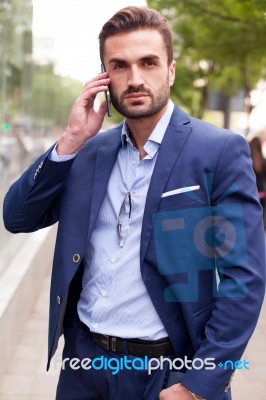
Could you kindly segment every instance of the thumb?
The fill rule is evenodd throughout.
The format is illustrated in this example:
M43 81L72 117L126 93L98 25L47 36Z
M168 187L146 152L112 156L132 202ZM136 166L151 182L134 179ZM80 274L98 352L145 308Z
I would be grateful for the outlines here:
M105 114L107 111L107 105L106 101L103 101L100 106L98 110L98 115L102 118L104 118Z

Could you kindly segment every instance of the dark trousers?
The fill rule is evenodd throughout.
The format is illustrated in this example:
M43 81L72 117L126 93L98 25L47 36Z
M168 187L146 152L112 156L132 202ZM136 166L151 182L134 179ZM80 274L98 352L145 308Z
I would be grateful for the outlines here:
M156 369L149 375L147 370L140 369L140 362L136 363L134 368L129 369L123 368L117 371L117 366L125 356L132 362L136 361L141 359L131 355L112 352L104 350L93 342L79 320L75 319L65 328L65 345L63 353L63 360L65 360L62 366L55 400L158 400L160 392L165 385L168 377L168 364L163 365L163 369ZM94 360L98 359L96 367L88 369L88 363L86 366L86 359ZM100 363L105 360L105 367L100 368ZM81 359L85 361L84 368L81 367ZM107 367L109 361L112 369Z

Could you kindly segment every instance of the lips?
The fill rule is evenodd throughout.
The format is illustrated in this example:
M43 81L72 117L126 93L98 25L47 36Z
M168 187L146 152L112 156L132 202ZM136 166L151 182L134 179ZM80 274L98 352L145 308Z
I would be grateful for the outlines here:
M131 94L130 94L126 96L125 97L125 98L134 99L138 99L144 97L145 97L149 96L145 93L133 93Z

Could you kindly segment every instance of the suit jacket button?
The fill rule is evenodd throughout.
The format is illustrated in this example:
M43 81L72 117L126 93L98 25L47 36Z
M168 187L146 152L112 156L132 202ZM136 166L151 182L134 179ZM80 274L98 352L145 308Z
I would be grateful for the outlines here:
M80 260L80 255L78 254L74 254L73 258L73 262L76 263L78 263Z
M61 297L59 296L57 296L57 302L60 306L61 302Z

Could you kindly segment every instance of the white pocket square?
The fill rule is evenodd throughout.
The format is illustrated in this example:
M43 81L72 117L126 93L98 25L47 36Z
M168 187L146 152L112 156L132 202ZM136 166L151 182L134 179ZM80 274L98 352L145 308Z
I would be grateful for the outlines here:
M200 185L196 185L194 186L190 186L176 189L171 191L165 192L162 194L161 198L162 198L174 195L188 192L198 190L200 189Z

